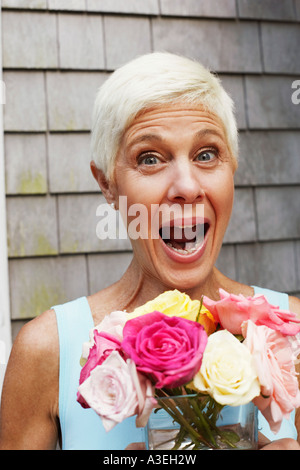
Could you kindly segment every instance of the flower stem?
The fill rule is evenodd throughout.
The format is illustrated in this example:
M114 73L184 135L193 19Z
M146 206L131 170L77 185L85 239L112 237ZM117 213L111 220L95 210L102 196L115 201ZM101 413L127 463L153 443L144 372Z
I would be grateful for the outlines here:
M191 399L191 404L196 414L196 419L200 426L203 426L206 432L209 437L209 439L213 445L213 446L218 447L210 427L211 422L207 422L207 419L204 413L199 408L196 399Z
M169 396L165 393L167 400L160 400L160 405L181 427L176 440L175 449L179 448L187 433L192 440L197 449L201 443L210 448L216 448L218 447L211 431L201 412L197 411L197 415L191 406L192 404L193 398L188 397L180 399L182 401L176 403L176 397Z
M203 296L201 296L200 304L198 312L196 319L197 324L198 323L201 312L202 307L203 303Z

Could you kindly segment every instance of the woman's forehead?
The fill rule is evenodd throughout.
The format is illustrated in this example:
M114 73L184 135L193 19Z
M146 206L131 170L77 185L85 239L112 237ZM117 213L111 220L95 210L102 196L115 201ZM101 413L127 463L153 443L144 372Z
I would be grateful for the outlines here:
M188 105L173 106L169 105L165 106L156 107L139 114L125 131L123 142L130 146L142 142L162 139L169 134L180 132L180 136L189 135L195 135L199 138L204 137L209 134L215 135L222 139L225 139L225 133L223 124L219 117L214 114L199 107L192 107Z

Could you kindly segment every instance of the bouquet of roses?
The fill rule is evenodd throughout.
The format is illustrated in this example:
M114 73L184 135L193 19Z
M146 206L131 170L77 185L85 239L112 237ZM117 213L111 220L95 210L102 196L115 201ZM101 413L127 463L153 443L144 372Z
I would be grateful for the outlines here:
M300 395L294 362L300 350L295 336L300 332L300 321L294 314L269 304L263 295L248 297L233 295L220 289L220 301L214 301L204 296L201 301L193 300L176 290L166 292L130 313L123 311L116 311L105 317L101 323L90 332L90 342L84 343L81 361L82 367L77 399L84 408L93 408L102 419L104 428L108 431L125 418L136 415L136 427L144 427L159 397L170 397L192 393L194 397L206 397L205 401L192 400L188 410L170 405L163 407L180 426L177 445L186 437L190 436L192 448L199 448L203 445L218 448L216 436L221 440L231 441L234 448L235 437L221 432L216 424L220 412L225 405L238 406L253 402L266 418L273 432L278 432L283 418L288 418L293 409L300 406Z

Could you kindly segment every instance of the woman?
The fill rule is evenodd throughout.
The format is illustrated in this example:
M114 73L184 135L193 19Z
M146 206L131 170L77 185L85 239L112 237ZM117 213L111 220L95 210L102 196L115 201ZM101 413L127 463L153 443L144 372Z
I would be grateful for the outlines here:
M82 343L87 340L90 329L113 310L132 310L166 290L176 288L189 294L191 298L199 299L203 294L218 300L220 287L234 294L252 295L258 290L229 279L214 267L231 214L234 194L234 174L237 167L237 130L232 108L232 102L221 86L217 78L196 62L170 54L154 53L139 58L119 69L107 80L97 96L93 121L92 143L93 157L91 169L108 203L120 210L128 228L138 214L131 208L142 207L139 230L130 232L133 251L133 260L124 276L114 285L87 298L81 298L64 305L54 307L29 323L21 330L14 344L7 370L2 399L1 449L50 449L56 447L57 439L61 436L63 449L123 449L133 442L143 442L143 431L135 428L134 420L129 419L114 428L109 434L105 434L100 419L91 409L85 410L75 401L80 370L79 361ZM294 423L290 422L282 437L264 448L299 448L296 439ZM269 299L289 308L300 315L300 300L268 291ZM127 205L119 204L125 197Z

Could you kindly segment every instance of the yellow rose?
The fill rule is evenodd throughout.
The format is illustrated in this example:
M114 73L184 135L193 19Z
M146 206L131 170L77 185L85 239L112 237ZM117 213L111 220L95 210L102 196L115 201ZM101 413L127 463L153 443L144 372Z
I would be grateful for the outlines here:
M167 291L140 307L136 308L133 312L128 314L128 317L131 319L154 311L158 311L166 315L171 316L177 316L189 319L190 320L195 321L199 310L200 304L199 300L192 301L189 296L176 290L171 291Z
M142 306L135 309L132 313L128 313L128 320L154 311L158 311L169 316L178 316L192 321L196 321L199 312L200 304L200 300L191 300L188 295L177 290L170 290L172 291L167 291ZM215 323L212 314L202 305L198 321L205 329L208 334L211 334L215 329Z
M239 406L251 402L254 398L260 394L260 387L253 361L251 354L247 347L240 342L237 338L226 330L221 330L209 336L206 348L204 352L201 368L194 378L193 385L198 391L206 393L213 397L221 405Z

